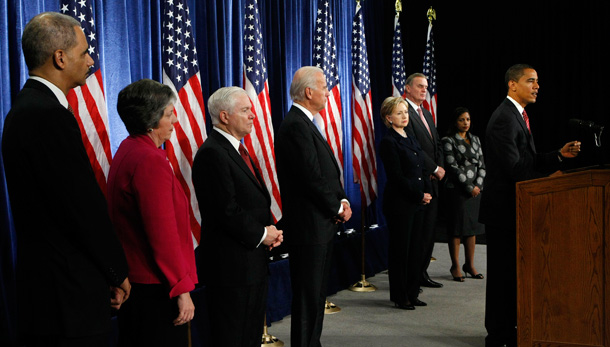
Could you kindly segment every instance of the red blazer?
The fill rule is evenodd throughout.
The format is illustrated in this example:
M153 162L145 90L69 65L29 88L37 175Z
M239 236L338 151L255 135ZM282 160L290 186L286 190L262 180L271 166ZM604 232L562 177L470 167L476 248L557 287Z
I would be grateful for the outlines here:
M162 283L168 285L170 298L194 289L197 279L193 244L189 218L189 202L173 172L167 159L165 151L156 147L153 141L146 135L128 136L121 144L113 160L108 177L108 203L110 216L125 251L129 268L129 279L131 283L149 284Z

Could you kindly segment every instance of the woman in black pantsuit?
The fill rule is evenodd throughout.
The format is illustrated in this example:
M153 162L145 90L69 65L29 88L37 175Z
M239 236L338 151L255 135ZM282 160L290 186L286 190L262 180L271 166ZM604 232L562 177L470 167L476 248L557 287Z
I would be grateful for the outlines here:
M421 147L415 139L407 136L405 129L409 121L408 104L405 100L399 97L389 97L384 100L381 109L382 120L389 130L380 143L379 153L385 169L387 178L383 201L383 210L389 230L389 264L390 300L394 302L396 307L402 309L412 310L417 306L426 306L426 304L418 299L421 263L423 259L421 233L423 213L421 206L429 203L432 198L430 193L431 189L429 177L430 173L424 171L423 157Z

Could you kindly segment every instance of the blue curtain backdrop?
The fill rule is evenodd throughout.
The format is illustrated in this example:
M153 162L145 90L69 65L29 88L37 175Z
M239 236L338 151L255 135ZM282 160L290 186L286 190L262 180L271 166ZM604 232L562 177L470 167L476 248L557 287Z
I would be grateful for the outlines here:
M557 149L566 141L576 139L583 141L583 151L578 159L569 162L574 166L585 166L608 160L608 151L594 150L591 137L566 126L568 118L582 118L608 125L607 108L605 102L609 56L606 47L610 34L609 22L604 16L610 11L608 2L559 3L549 1L529 2L525 8L508 3L490 7L488 2L451 2L431 0L425 3L404 1L401 19L406 73L421 72L428 25L426 11L432 4L438 13L434 28L439 97L438 128L441 135L447 128L451 111L458 106L469 107L472 118L472 131L483 139L485 126L490 115L507 93L502 79L507 68L516 63L528 63L536 67L541 81L541 91L537 103L528 107L537 148L541 151ZM332 7L335 24L344 126L346 192L352 203L354 215L347 227L360 229L360 204L359 187L353 183L351 156L351 23L356 4L354 0L259 0L268 70L273 122L276 131L291 104L288 91L294 71L312 61L311 37L318 1L328 1ZM109 118L111 146L113 153L127 134L116 112L116 100L119 91L131 82L144 78L161 81L160 42L160 0L93 0ZM219 87L242 84L242 43L244 0L185 0L189 7L196 40L204 101ZM12 100L27 78L27 70L21 53L20 40L24 25L38 12L59 10L59 0L7 0L0 2L0 132ZM362 2L370 68L377 143L386 131L378 118L381 101L391 94L391 54L395 0L367 0ZM15 249L17 240L13 228L2 163L0 155L0 346L11 340L13 331ZM385 224L380 210L385 180L383 166L378 162L379 197L367 214L368 221Z

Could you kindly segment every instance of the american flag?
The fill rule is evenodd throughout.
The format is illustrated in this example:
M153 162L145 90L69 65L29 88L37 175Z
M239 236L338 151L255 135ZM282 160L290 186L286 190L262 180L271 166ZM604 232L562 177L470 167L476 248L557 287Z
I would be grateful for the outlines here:
M194 245L197 246L200 240L200 227L201 217L192 182L191 170L194 157L198 149L207 137L205 125L204 106L196 48L188 8L181 0L164 0L162 7L162 45L163 83L171 87L178 96L174 111L178 119L171 137L166 143L167 154L175 174L182 186L185 193L190 200L191 206L190 216Z
M436 69L434 53L434 46L432 26L432 22L429 20L426 49L424 57L423 69L423 73L426 77L428 82L428 89L426 95L426 100L423 102L424 108L431 112L435 125L437 124L437 102L436 79Z
M404 64L404 59L401 32L401 27L399 18L400 12L397 11L394 22L394 30L392 54L392 95L395 97L406 97L406 92L405 88L406 76Z
M268 82L266 63L262 38L260 17L256 0L247 0L245 7L244 34L244 55L243 59L244 87L252 103L252 111L255 115L253 132L244 138L244 142L254 162L261 173L272 200L271 210L276 223L281 217L281 204L279 188L275 167L274 140L273 126L271 116Z
M72 89L67 96L68 101L72 108L81 131L81 136L97 181L105 195L106 191L106 183L108 171L112 160L112 156L109 138L107 109L101 71L99 63L99 51L97 47L97 35L93 13L93 8L89 0L64 0L61 4L60 12L73 17L79 22L84 33L88 40L89 46L88 52L94 62L90 75L83 86Z
M342 143L343 139L340 92L337 57L337 51L335 41L335 32L334 28L331 8L328 0L320 0L318 4L316 24L313 39L313 62L315 66L323 69L330 94L326 108L316 115L314 115L314 120L320 128L333 152L341 172L341 181L343 184L343 147Z
M377 196L377 175L374 132L374 126L372 118L371 89L363 18L360 4L358 3L353 21L352 40L352 82L352 99L353 119L352 123L353 141L353 155L354 179L355 183L360 183L360 189L363 203L365 200L368 207Z

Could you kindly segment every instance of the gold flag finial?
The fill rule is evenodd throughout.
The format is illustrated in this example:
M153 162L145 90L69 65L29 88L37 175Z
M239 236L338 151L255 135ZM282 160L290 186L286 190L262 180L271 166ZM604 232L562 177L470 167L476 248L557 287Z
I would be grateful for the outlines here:
M436 20L436 12L433 8L432 6L428 9L427 14L427 16L430 23L433 21L431 20Z
M401 0L396 0L395 5L396 12L399 13L402 11L402 5Z

